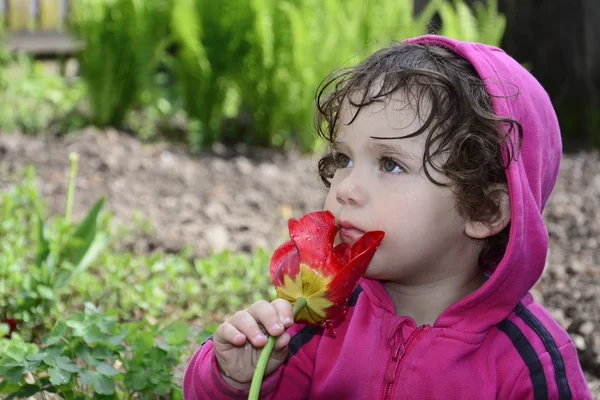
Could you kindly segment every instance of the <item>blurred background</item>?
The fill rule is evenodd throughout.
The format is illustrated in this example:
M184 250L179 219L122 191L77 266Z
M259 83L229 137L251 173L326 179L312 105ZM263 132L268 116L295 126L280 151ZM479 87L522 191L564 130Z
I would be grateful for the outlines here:
M322 144L316 141L312 121L315 88L332 69L353 64L390 41L430 33L500 46L531 71L548 91L559 116L565 152L557 187L544 213L551 244L546 271L533 293L571 334L592 389L600 396L600 127L600 2L592 0L286 0L0 0L0 315L0 367L0 395L37 396L53 393L62 398L157 398L180 398L181 373L194 350L226 315L258 299L274 296L267 271L272 250L287 237L286 220L320 208L326 192L315 171Z

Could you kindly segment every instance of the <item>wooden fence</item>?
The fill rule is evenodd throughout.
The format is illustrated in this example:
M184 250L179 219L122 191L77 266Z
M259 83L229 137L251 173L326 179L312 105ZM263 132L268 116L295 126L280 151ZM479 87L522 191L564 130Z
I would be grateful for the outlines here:
M63 31L67 20L68 0L0 0L0 11L5 29L12 32L27 31Z
M0 22L7 33L7 44L10 50L24 52L39 57L59 57L72 55L77 49L81 48L81 44L72 40L65 32L68 16L68 0L0 0Z

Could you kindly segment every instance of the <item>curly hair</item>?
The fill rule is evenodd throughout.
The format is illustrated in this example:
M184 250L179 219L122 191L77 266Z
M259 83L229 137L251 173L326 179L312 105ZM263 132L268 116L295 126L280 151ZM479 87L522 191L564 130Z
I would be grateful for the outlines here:
M437 185L450 187L456 197L458 212L464 217L474 221L488 222L500 211L500 192L508 190L505 170L518 152L522 135L522 126L518 121L495 115L490 97L482 80L469 62L452 51L442 46L411 44L394 42L388 46L372 54L358 65L333 72L321 83L317 91L315 124L317 133L329 143L331 151L319 160L318 166L320 178L328 188L337 167L331 148L335 141L340 119L341 108L345 102L358 110L349 124L351 124L362 107L390 99L395 92L403 91L416 115L424 122L419 129L399 138L408 138L426 134L422 168L428 179ZM478 261L482 268L490 268L497 264L503 256L508 240L509 225L501 232L487 239ZM449 178L449 182L440 182L432 177L429 167ZM517 143L512 139L515 128L517 132ZM427 104L427 111L423 110L423 104ZM373 139L389 139L372 136Z

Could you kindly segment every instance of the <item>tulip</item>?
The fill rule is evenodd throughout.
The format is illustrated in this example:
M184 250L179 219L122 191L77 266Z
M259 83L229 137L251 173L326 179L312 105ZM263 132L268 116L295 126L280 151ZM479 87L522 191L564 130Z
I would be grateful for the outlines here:
M376 250L384 236L384 232L378 231L367 232L352 245L344 242L334 246L335 237L338 231L333 214L329 211L319 211L307 214L297 220L289 219L288 226L291 238L276 249L271 260L270 269L271 278L276 288L277 296L287 300L292 304L295 322L306 323L331 328L331 322L345 313L350 296L359 279L365 272ZM252 382L249 399L258 399L259 392L267 362L276 342L276 337L269 337L259 359Z

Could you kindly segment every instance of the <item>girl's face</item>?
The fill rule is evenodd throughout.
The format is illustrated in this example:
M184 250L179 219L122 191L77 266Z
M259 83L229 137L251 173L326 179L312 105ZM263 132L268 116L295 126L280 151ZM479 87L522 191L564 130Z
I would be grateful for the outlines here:
M421 285L438 281L474 268L473 263L481 249L481 242L470 238L465 232L466 220L457 211L455 197L449 188L435 185L424 174L422 166L426 132L414 138L398 139L372 139L371 136L390 138L407 135L417 130L422 125L412 108L399 100L388 100L383 104L373 104L362 108L353 122L347 125L356 111L348 106L343 108L334 151L337 168L324 207L335 215L337 224L341 227L337 240L353 243L366 231L381 230L385 232L385 236L367 271L366 276L375 279L398 282L407 285ZM441 175L429 167L430 172L437 181L448 181Z

